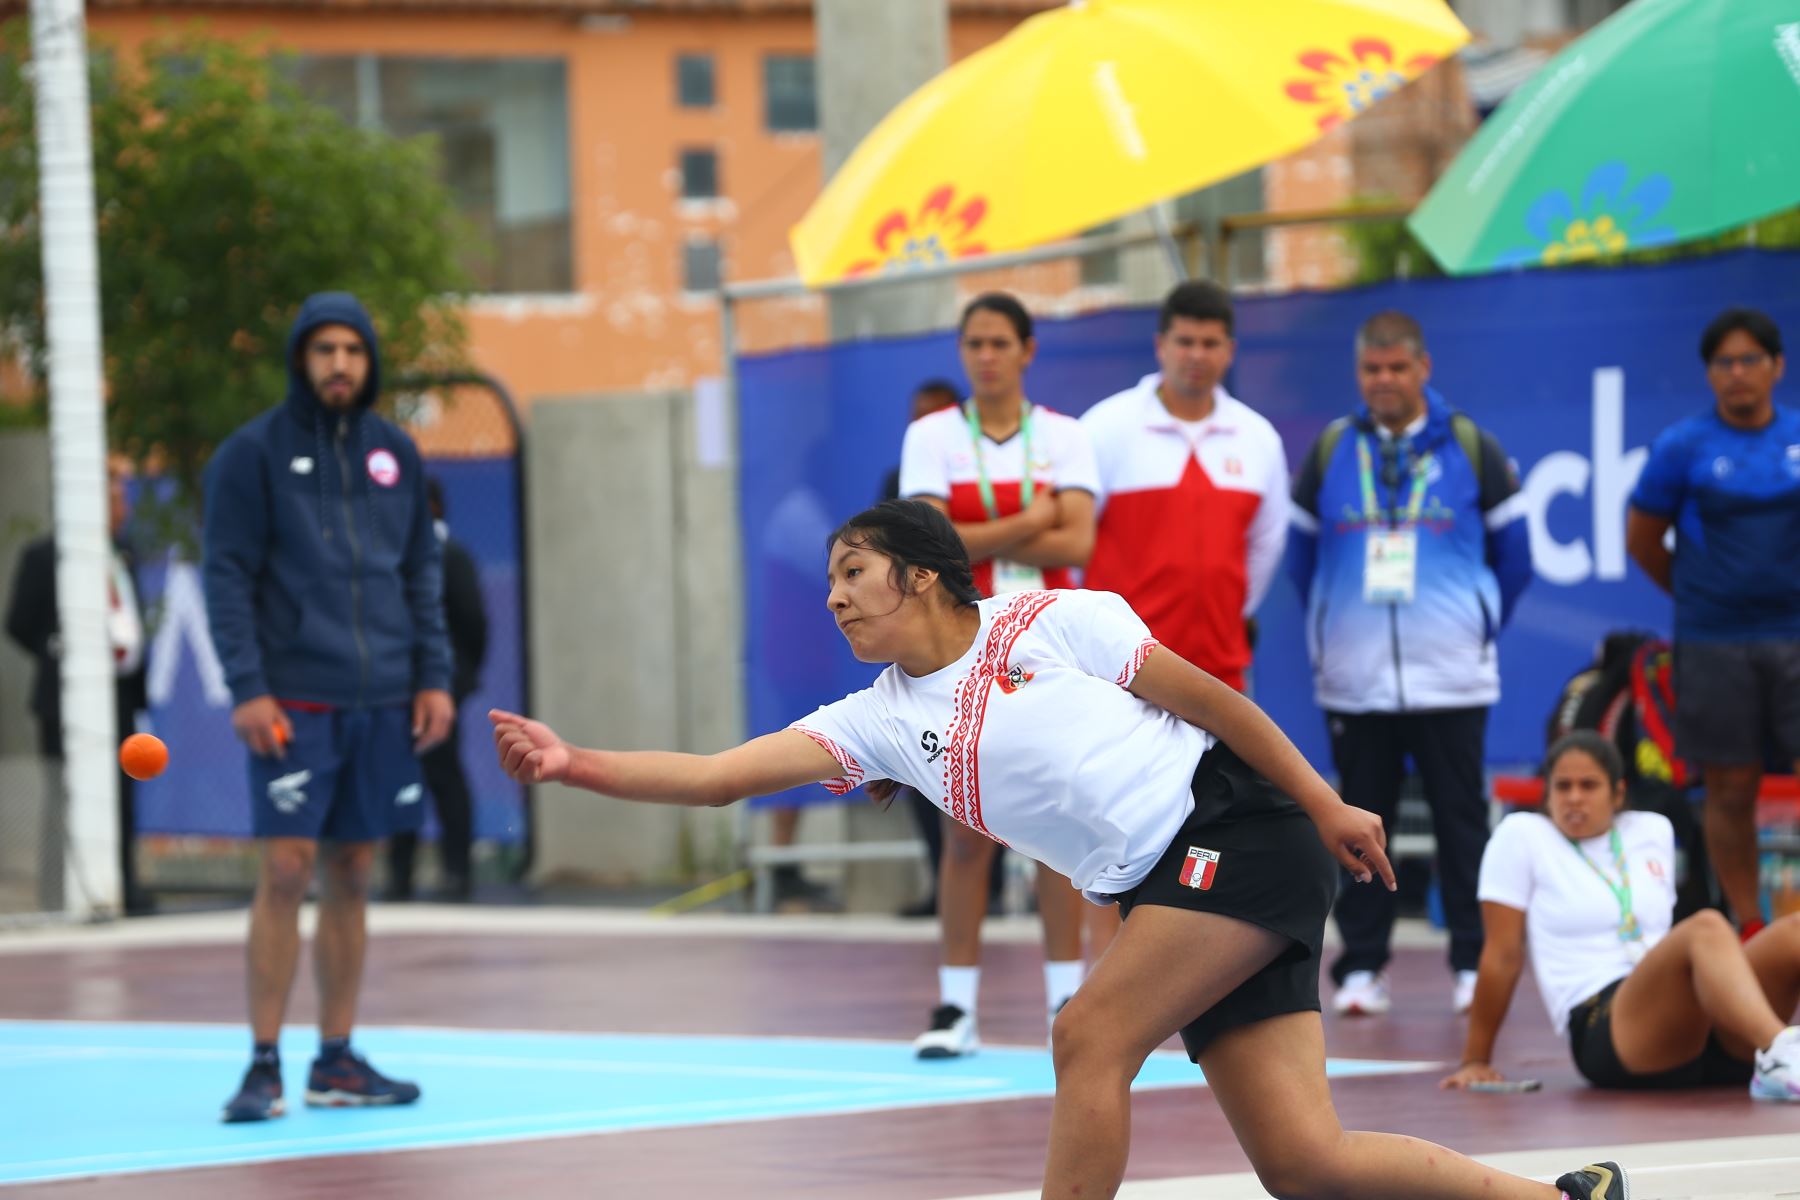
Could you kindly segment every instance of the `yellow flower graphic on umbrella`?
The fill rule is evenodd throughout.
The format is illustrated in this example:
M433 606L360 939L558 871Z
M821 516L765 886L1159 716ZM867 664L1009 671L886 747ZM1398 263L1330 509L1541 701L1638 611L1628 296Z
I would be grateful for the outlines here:
M984 254L987 248L974 235L987 214L987 201L979 195L959 200L953 185L945 184L931 191L915 213L910 214L899 208L890 211L877 222L870 235L875 256L852 263L846 274L852 277L875 271L904 271Z
M1590 171L1577 193L1554 187L1537 196L1524 215L1524 224L1532 242L1512 247L1496 257L1495 265L1503 267L1537 263L1553 265L1583 262L1673 241L1676 233L1661 218L1673 195L1673 184L1665 174L1650 172L1633 179L1631 168L1624 161L1602 161Z
M1301 103L1325 107L1316 120L1320 129L1328 129L1360 113L1436 63L1435 56L1420 53L1397 64L1397 54L1390 42L1376 38L1361 38L1351 44L1348 58L1329 50L1315 49L1300 54L1296 61L1311 75L1286 84L1286 95Z

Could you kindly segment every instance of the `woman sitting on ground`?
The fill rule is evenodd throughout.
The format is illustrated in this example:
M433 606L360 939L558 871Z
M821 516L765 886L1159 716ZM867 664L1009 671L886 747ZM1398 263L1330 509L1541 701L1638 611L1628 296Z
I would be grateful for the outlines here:
M1611 740L1583 729L1558 740L1547 755L1545 812L1510 815L1495 831L1483 858L1479 887L1485 937L1463 1063L1441 1086L1454 1089L1503 1080L1491 1056L1521 972L1526 944L1545 1005L1559 1034L1566 1031L1576 1068L1596 1088L1643 1089L1745 1084L1755 1099L1800 1102L1800 1029L1789 1024L1800 999L1800 913L1777 920L1744 944L1720 911L1704 910L1671 927L1675 898L1675 848L1671 823L1659 814L1626 810L1622 758Z

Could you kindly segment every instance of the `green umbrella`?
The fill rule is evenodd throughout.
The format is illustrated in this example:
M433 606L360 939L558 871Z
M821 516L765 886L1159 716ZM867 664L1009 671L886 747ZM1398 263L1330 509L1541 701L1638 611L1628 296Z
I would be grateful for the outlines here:
M1413 214L1408 225L1446 270L1458 274L1529 265L1566 263L1710 235L1800 202L1800 0L1635 0L1558 54L1488 120Z

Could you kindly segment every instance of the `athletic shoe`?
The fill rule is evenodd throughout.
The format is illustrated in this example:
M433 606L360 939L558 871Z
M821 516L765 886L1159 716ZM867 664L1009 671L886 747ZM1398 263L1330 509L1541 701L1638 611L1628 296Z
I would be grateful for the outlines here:
M238 1091L223 1108L221 1118L224 1123L255 1122L283 1116L285 1112L282 1081L277 1067L253 1064L247 1071Z
M975 1015L955 1005L945 1004L933 1009L929 1028L913 1042L916 1057L922 1059L958 1058L974 1054L979 1048Z
M1557 1178L1555 1186L1561 1189L1566 1200L1629 1200L1631 1193L1626 1172L1616 1162L1607 1161L1588 1165Z
M1792 1102L1800 1102L1800 1027L1790 1026L1777 1035L1768 1050L1755 1052L1755 1070L1749 1086L1753 1099Z
M1381 1015L1390 1011L1391 1003L1388 978L1385 972L1350 971L1336 991L1333 1003L1336 1014L1346 1016Z
M1460 970L1455 973L1453 993L1453 1010L1456 1015L1467 1015L1472 1008L1478 976L1478 972L1474 970Z
M392 1105L411 1104L420 1098L421 1090L416 1084L386 1078L355 1051L347 1049L330 1061L317 1058L312 1063L305 1098L307 1105L334 1107Z

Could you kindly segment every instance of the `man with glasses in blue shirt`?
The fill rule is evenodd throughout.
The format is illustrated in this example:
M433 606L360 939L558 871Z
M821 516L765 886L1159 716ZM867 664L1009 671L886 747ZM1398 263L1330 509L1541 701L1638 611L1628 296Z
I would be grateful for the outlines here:
M1627 549L1649 577L1675 599L1676 748L1700 767L1706 792L1703 828L1710 862L1721 891L1746 940L1763 926L1759 898L1755 806L1768 746L1777 743L1783 756L1800 762L1800 411L1774 405L1773 394L1785 368L1780 330L1769 316L1753 309L1733 308L1718 315L1701 335L1700 352L1717 402L1709 410L1677 423L1657 438L1629 503ZM1673 552L1664 541L1672 527L1677 535Z

